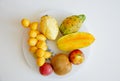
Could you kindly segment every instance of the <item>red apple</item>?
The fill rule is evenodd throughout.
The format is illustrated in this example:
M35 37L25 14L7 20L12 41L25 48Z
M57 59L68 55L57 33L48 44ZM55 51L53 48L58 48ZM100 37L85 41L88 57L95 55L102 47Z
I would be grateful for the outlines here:
M53 71L52 67L50 63L44 63L44 65L39 68L40 73L45 76L50 75Z
M69 57L70 62L76 65L81 64L84 60L85 59L84 56L83 52L81 50L75 49L77 50L72 50L74 51L70 52Z

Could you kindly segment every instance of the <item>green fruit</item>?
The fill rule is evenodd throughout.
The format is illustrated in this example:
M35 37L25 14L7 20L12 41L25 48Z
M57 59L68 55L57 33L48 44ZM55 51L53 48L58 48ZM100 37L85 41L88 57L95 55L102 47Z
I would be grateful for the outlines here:
M85 19L86 18L85 15L81 14L83 15L73 15L68 17L64 20L59 28L61 33L64 35L77 32L81 26Z

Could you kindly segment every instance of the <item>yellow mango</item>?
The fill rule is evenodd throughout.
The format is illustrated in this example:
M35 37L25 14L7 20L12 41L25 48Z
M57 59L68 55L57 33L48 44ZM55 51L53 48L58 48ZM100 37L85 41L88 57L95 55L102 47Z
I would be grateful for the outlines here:
M57 40L57 45L60 50L66 51L70 51L76 49L82 48L86 47L90 45L94 42L95 39L93 35L89 33L85 32L78 32L70 34L69 34L61 37L61 38Z

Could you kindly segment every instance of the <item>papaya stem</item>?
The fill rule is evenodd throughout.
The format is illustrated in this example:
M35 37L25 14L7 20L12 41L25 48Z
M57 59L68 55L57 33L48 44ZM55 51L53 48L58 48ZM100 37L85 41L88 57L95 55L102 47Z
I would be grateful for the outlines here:
M82 15L79 15L80 20L81 18L82 23L85 21L86 17L84 14L80 14Z

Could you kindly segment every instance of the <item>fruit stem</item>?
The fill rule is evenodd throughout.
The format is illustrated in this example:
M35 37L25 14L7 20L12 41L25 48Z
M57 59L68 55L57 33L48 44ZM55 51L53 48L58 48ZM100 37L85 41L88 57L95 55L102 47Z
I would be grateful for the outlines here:
M82 15L79 15L80 20L81 18L82 23L85 21L86 17L84 14L80 14Z

